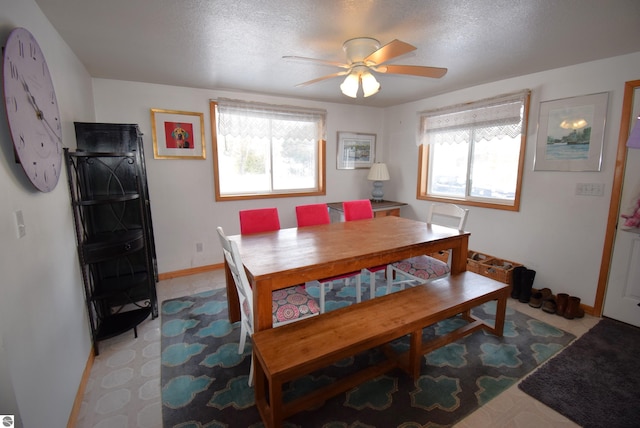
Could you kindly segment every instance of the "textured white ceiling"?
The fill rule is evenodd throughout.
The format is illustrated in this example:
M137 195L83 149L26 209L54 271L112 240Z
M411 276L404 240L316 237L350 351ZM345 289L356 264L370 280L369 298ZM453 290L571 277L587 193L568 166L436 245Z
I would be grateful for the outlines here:
M640 0L269 0L35 0L93 77L212 89L227 89L368 106L389 106L492 81L628 53L640 51ZM417 50L392 62L396 64L423 65L449 68L449 72L441 79L386 75L375 75L382 85L381 92L371 97L354 100L343 95L339 89L342 77L300 88L294 85L340 70L329 66L307 62L285 61L282 56L293 55L344 62L343 41L362 36L377 38L383 45L396 38L416 46Z

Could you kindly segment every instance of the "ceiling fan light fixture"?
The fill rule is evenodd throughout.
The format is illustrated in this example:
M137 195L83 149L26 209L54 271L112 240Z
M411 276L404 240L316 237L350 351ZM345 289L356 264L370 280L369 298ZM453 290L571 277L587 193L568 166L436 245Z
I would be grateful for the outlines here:
M340 86L340 88L343 94L352 98L356 98L359 86L359 76L357 72L351 72L347 76L343 82Z
M395 39L381 47L379 40L368 37L359 37L347 40L342 46L348 61L343 63L312 58L292 56L286 56L282 58L305 60L341 68L344 70L333 73L296 85L297 87L305 86L341 76L346 76L340 86L341 92L348 97L357 98L362 84L362 93L366 98L380 92L381 86L372 73L383 73L395 75L404 75L433 78L440 78L446 74L447 68L412 65L386 65L389 61L418 49L408 43Z
M375 94L379 91L381 85L370 72L366 71L366 72L362 73L361 78L364 97L368 97Z

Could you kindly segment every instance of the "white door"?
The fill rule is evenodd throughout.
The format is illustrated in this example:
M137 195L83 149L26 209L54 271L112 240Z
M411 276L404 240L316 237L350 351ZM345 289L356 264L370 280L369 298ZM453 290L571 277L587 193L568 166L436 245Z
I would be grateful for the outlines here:
M620 321L640 327L640 273L640 228L632 229L624 226L625 219L619 216L618 224L614 244L603 311L603 315ZM640 197L640 149L627 149L626 167L624 176L619 214L629 215L633 213ZM637 118L640 113L640 88L635 88L632 112L631 129L636 125Z

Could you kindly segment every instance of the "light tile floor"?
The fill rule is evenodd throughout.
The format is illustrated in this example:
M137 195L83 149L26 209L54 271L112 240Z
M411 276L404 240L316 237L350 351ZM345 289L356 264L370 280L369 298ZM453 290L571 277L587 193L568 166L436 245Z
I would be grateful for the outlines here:
M77 423L77 428L162 428L160 386L160 318L146 320L138 328L138 338L134 339L132 331L100 343L100 355L96 357L87 385ZM577 427L574 423L522 392L515 385L457 424L459 428L507 427L530 428L543 426L556 427ZM158 302L218 288L224 287L224 271L218 270L200 274L161 281L157 284ZM535 309L509 298L509 306L571 333L579 337L596 324L599 318L587 316L581 319L570 320Z

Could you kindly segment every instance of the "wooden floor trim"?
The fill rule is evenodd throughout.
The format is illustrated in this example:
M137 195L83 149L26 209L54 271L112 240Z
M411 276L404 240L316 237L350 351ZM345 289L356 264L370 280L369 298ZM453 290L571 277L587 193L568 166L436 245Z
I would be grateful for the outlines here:
M78 417L80 412L84 395L86 388L95 359L95 354L94 349L95 348L91 347L87 362L83 373L69 418L67 428L75 428L77 424Z
M158 273L158 279L163 280L192 275L211 271L219 269L224 268L224 264L222 263L216 264L203 266L185 269L182 270L163 273Z

